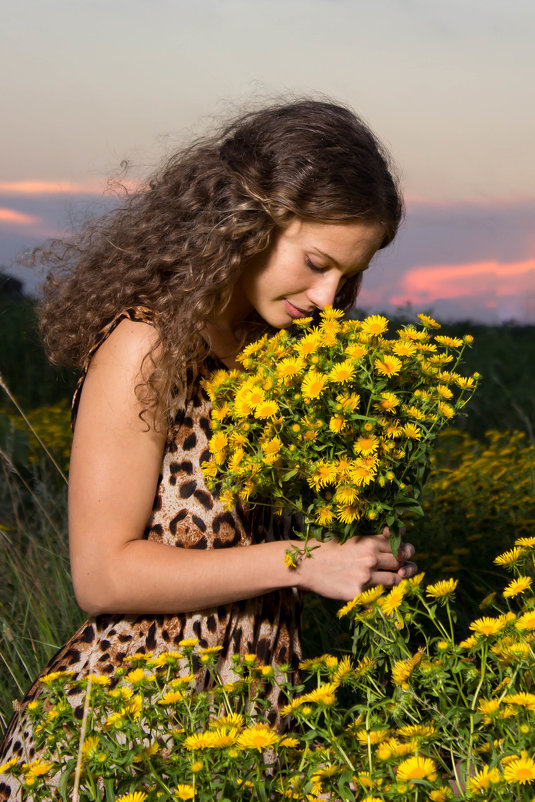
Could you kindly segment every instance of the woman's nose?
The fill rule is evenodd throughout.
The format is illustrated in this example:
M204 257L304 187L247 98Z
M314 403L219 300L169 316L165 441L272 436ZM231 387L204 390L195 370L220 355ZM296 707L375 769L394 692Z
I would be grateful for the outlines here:
M308 292L308 298L317 308L322 309L327 306L333 304L339 284L339 276L333 272L329 272L318 277Z

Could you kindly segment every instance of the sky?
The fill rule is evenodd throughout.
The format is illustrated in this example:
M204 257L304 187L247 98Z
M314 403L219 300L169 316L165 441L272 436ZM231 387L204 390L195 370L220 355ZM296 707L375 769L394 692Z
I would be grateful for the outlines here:
M115 202L106 188L109 176L135 182L154 170L164 155L237 112L281 97L326 96L349 105L364 117L391 152L398 167L407 204L406 219L395 243L379 254L366 276L358 305L376 311L410 306L445 319L535 322L535 106L533 102L535 6L531 0L161 0L0 0L0 85L4 111L0 131L0 270L23 278L27 291L37 292L43 276L16 263L20 255L49 237L67 234L82 221Z

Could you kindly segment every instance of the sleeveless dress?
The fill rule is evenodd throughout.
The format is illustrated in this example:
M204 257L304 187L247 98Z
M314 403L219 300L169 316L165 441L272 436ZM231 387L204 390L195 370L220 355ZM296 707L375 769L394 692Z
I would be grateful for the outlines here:
M175 649L182 639L198 638L201 647L222 646L217 671L225 682L237 678L232 669L232 655L253 653L266 665L288 664L296 672L301 655L299 631L302 595L295 589L283 589L254 598L189 613L140 615L107 614L88 619L49 662L40 675L63 670L74 671L73 678L78 679L90 673L112 674L127 656L150 651L156 654ZM177 413L169 426L154 503L143 538L179 548L194 549L222 549L290 538L291 520L273 514L267 506L248 510L240 506L227 511L217 497L208 491L200 467L201 463L209 458L210 420L210 402L200 383L213 370L225 367L216 357L209 357L196 373L189 368ZM32 743L31 730L25 712L26 705L39 695L42 686L37 679L21 701L0 745L0 766L15 756L27 763L40 757ZM79 397L91 357L122 319L152 323L150 310L139 307L125 310L105 327L91 350L76 389L73 401L73 421L75 421ZM19 784L5 775L0 775L0 800L21 799ZM277 706L286 703L286 697L280 699L274 686L269 694L271 722L278 721ZM77 707L77 715L82 713L81 698L73 698L70 702ZM199 682L206 684L209 677L200 675Z

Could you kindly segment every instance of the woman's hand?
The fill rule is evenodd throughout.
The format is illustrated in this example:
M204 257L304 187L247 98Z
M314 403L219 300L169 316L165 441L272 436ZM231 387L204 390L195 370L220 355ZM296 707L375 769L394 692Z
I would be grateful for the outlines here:
M381 535L357 536L341 544L334 540L323 543L312 550L310 557L302 559L298 567L294 572L297 580L296 585L301 589L315 592L326 597L344 601L348 601L367 588L379 584L389 588L399 583L402 579L413 576L417 571L417 565L410 561L416 551L411 543L401 543L397 556L392 555L389 540L389 531L386 527Z

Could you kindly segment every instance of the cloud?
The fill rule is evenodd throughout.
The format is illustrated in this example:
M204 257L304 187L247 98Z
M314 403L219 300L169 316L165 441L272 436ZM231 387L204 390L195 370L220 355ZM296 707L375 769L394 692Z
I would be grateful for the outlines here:
M102 195L106 190L123 187L131 191L137 189L139 185L135 182L131 181L112 180L107 182L101 180L90 182L54 181L26 180L22 181L0 182L0 194L8 196L35 196L58 195Z
M412 268L407 271L400 281L396 292L389 297L389 304L400 305L408 301L419 304L432 302L436 299L450 299L471 296L475 298L482 294L492 293L499 297L535 292L535 259L528 259L523 261L504 263L496 261L486 261L463 264L426 266Z
M31 226L33 226L41 222L41 218L12 209L3 207L0 207L0 224Z

